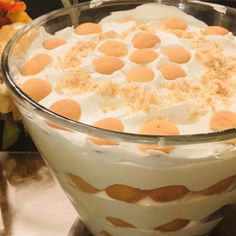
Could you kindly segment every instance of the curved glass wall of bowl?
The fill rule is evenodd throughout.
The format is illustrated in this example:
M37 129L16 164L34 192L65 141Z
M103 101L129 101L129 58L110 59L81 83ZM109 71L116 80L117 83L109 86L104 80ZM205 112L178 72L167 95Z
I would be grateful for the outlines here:
M5 50L3 60L4 76L15 101L23 114L26 123L29 128L37 146L51 167L65 191L69 194L70 198L86 224L95 236L105 231L113 235L138 235L144 228L156 235L155 230L174 219L182 219L180 222L185 224L190 219L195 221L183 230L188 235L189 227L194 227L194 235L201 235L211 230L214 225L222 218L218 216L218 210L222 207L235 202L236 191L233 184L236 168L235 149L230 145L221 149L212 144L217 141L235 138L235 130L213 134L171 137L157 136L147 136L128 133L117 133L96 128L85 124L67 120L53 113L34 102L21 91L14 82L15 76L15 68L22 59L20 54L14 54L18 44L29 35L30 31L34 33L38 28L43 27L51 34L73 24L67 8L49 14L36 20L19 34L11 43L11 50ZM74 7L81 9L79 22L98 22L111 12L132 9L143 1L133 1L121 0L112 3L108 2L91 9L89 4L82 4ZM208 23L206 15L209 17L209 24L213 24L214 16L222 13L212 11L212 6L204 6L185 2L182 9L194 16L204 20ZM172 146L176 144L176 149L169 149L177 152L170 158L165 154L159 155L152 152L147 154L140 149L139 143ZM91 141L91 138L87 139L88 135L101 137L114 140L116 145L106 148L100 147ZM158 192L170 187L170 194L165 194L167 203L164 210L160 210L158 200ZM229 9L226 16L231 15L231 23L224 25L230 30L235 30L236 12ZM127 225L132 225L131 229L112 226L109 222L115 218ZM210 196L198 196L207 193L203 190L211 191L223 181L224 187L217 189L222 194L207 192ZM208 157L209 149L217 153L216 159L212 156L211 161L194 158L198 155L202 158ZM175 0L159 1L144 1L146 2L161 2L178 6L184 2ZM119 188L121 184L121 189L131 189L124 198L120 193ZM172 201L172 193L175 189L179 190L173 196L179 201ZM55 123L64 129L57 129L50 124ZM150 235L145 231L142 235ZM179 156L178 163L174 162ZM181 231L178 235L184 236ZM195 201L196 197L200 201ZM188 148L185 144L189 144Z

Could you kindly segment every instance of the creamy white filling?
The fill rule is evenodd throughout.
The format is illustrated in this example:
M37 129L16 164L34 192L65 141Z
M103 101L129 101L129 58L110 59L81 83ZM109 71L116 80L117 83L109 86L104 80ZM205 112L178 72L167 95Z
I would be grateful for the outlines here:
M84 193L76 189L69 187L70 188L69 192L76 200L79 205L80 202L82 207L87 207L87 211L93 216L103 219L109 216L121 219L139 228L150 230L167 223L175 219L189 219L195 221L200 221L207 217L226 204L233 204L235 201L236 191L226 193L219 195L204 197L203 196L164 203L153 203L152 200L147 198L143 200L143 205L135 203L127 203L115 200L108 197L103 194L97 195Z
M202 220L226 204L230 204L234 203L236 195L236 191L230 192L216 196L204 197L197 197L189 200L185 199L182 201L176 201L169 203L157 203L153 204L152 200L148 199L142 200L145 205L137 204L131 204L111 199L105 195L100 193L98 194L88 194L80 191L69 185L67 179L62 175L57 176L60 180L62 185L70 194L73 198L75 207L81 212L81 216L93 229L96 225L100 225L100 230L110 229L112 233L117 231L126 232L135 231L132 233L141 233L145 235L151 235L155 232L151 232L151 230L161 225L176 219L190 219L191 223L184 228L178 231L170 233L164 233L170 235L181 235L181 233L188 235L196 234L197 230L200 230L204 225L206 226L214 222L214 220L210 222L203 222ZM121 219L137 227L136 229L126 229L112 226L104 219L109 216Z
M135 144L127 144L115 146L96 146L90 143L85 136L71 133L64 131L59 134L57 130L50 128L44 123L37 120L26 120L26 123L36 144L47 159L56 170L77 175L81 177L93 186L99 189L104 189L113 184L122 184L142 189L152 189L170 185L183 185L193 191L198 191L207 188L228 177L235 175L236 162L234 149L227 149L230 145L211 144L202 145L185 146L178 148L169 156L160 152L152 152L145 154L138 150ZM58 147L62 148L63 152L57 153ZM38 124L41 128L34 129Z
M195 236L197 232L197 235L203 235L212 230L220 221L221 220L215 220L211 222L206 223L196 224L174 232L168 232L150 231L135 229L127 229L116 227L116 228L109 225L103 225L103 224L99 226L96 222L98 222L94 218L91 225L89 221L88 225L91 229L91 232L94 232L94 235L102 229L102 226L104 226L103 230L107 230L107 232L109 232L114 236L118 236L122 235L127 236L156 236L160 235L169 236Z

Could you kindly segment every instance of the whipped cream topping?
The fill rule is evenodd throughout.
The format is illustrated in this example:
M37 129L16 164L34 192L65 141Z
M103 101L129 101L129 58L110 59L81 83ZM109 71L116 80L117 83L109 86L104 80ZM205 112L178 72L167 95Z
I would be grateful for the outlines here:
M210 133L209 121L215 111L224 110L236 111L235 102L234 104L236 75L232 72L236 71L236 59L233 54L236 43L235 38L230 32L225 35L206 35L202 33L207 25L173 7L169 7L167 12L166 6L155 4L146 4L131 11L116 12L101 21L99 25L102 33L79 35L75 33L73 28L66 28L56 33L55 37L66 42L51 50L43 47L42 43L52 36L42 30L39 36L33 43L26 56L26 61L40 53L50 55L51 60L42 71L29 77L19 74L17 80L20 85L29 79L35 77L49 81L52 85L53 91L39 102L48 108L57 99L72 98L78 102L81 107L81 113L80 122L92 125L97 121L109 117L117 117L124 124L124 132L137 133L141 126L153 119L167 119L176 125L180 134ZM156 57L148 64L141 64L131 61L131 57L137 50L132 43L136 36L144 32L150 32L158 38L159 42L149 49L152 53L156 53ZM94 63L105 55L100 49L107 42L114 42L122 44L127 51L120 57L116 59L115 63L119 60L121 66L110 73L105 72ZM173 15L180 18L187 22L186 30L173 30L163 29L159 22ZM175 59L176 48L187 53L187 58L182 62ZM168 73L176 73L177 69L180 77L167 79ZM146 67L148 71L129 71L139 66ZM217 61L224 69L209 65L212 60ZM172 64L178 68L173 72L173 68L162 68L167 64ZM149 81L138 81L141 73L144 79L150 74ZM124 22L117 20L128 16L135 18ZM106 32L113 32L115 38L106 37ZM225 78L220 81L216 78L218 71L220 76ZM155 10L162 12L153 18ZM138 19L138 23L134 19Z
M86 204L90 204L91 213L90 211L91 217L95 217L98 219L103 219L112 214L112 216L122 219L127 222L135 226L140 229L148 230L152 230L158 226L166 223L178 218L181 219L189 219L192 221L206 223L202 221L202 220L211 214L214 213L215 209L219 209L226 203L230 204L234 203L235 199L235 192L227 193L223 196L211 197L208 198L200 197L190 200L186 200L175 202L165 204L165 203L156 204L151 201L145 200L147 205L136 204L132 204L122 203L118 201L109 199L105 196L99 196L79 192L74 189L70 188L69 192L70 191L78 203L87 201ZM113 210L111 214L111 209Z

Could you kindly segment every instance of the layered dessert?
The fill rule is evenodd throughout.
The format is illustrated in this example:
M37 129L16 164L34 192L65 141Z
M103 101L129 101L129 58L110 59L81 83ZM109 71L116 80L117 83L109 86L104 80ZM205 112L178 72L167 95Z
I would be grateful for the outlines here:
M178 236L205 235L222 219L222 211L236 201L235 181L236 177L235 139L205 143L169 145L157 138L157 143L139 142L140 135L173 136L196 134L205 134L236 128L236 108L235 104L236 86L236 37L223 26L208 26L204 23L174 7L156 4L146 4L129 11L115 12L98 23L90 22L81 23L74 27L67 27L51 35L42 27L25 54L14 68L15 80L23 92L33 100L56 114L66 118L106 130L114 131L114 136L123 133L137 134L137 142L95 136L92 131L76 132L52 121L30 113L25 109L21 109L27 126L38 148L54 172L85 223L94 235L131 236L173 235Z

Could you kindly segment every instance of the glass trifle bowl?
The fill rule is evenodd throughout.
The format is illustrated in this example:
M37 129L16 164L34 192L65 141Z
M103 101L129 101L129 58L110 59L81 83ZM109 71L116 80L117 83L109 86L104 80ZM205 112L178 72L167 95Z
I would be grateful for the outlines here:
M196 2L171 0L172 1L112 1L93 4L85 3L52 12L35 20L18 33L7 46L3 54L2 70L5 81L22 116L25 125L40 152L81 217L85 224L94 235L133 236L172 235L176 236L207 235L223 218L229 207L236 202L235 178L236 174L236 150L235 146L236 108L233 103L236 93L236 43L232 31L236 29L236 11L222 6L204 4Z

